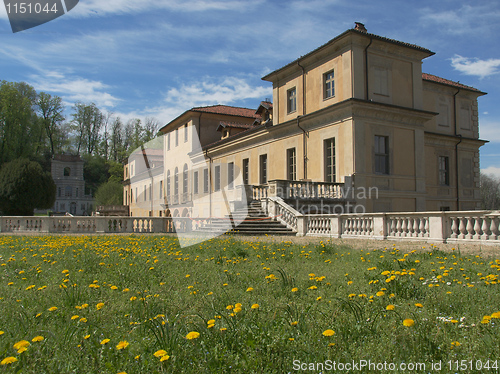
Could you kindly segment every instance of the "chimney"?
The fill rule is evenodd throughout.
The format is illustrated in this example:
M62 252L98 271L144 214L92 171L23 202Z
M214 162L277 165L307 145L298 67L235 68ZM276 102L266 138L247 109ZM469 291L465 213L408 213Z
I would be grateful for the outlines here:
M367 29L366 29L364 24L359 22L355 22L355 27L354 29L362 32L367 33Z

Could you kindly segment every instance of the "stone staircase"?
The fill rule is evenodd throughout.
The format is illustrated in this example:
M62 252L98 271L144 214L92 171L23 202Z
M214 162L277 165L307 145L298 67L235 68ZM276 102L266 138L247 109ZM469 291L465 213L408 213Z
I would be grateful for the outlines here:
M252 201L248 206L247 211L243 210L237 210L232 213L232 218L242 223L228 231L226 229L228 220L232 219L227 214L225 218L219 220L215 219L209 224L206 226L196 231L203 232L218 233L222 234L245 235L295 235L295 232L278 221L274 218L267 215L261 207L260 202L256 201Z

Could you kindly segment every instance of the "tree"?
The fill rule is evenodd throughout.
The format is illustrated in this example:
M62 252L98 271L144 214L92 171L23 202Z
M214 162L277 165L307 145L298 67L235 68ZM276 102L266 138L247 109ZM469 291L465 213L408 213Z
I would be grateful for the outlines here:
M94 196L99 186L103 184L108 181L109 175L108 170L109 166L103 158L99 156L85 155L82 157L85 162L84 167L84 178L86 185L86 189L88 189L91 195Z
M73 108L74 109L72 124L73 122L73 128L76 132L77 148L77 154L79 155L82 148L88 155L93 155L94 151L98 148L100 136L99 132L103 124L104 116L94 103L88 104L76 103Z
M52 157L60 149L56 149L60 135L61 125L65 118L63 114L64 108L61 97L53 96L44 92L39 93L36 103L38 107L39 117L49 142L50 153Z
M17 215L28 216L33 215L34 209L48 209L52 207L56 198L56 187L54 182L50 173L44 171L38 163L21 158L4 164L0 170L0 209L4 215Z
M123 186L120 182L114 181L108 181L100 186L96 192L95 197L97 205L123 205Z
M34 110L36 99L36 91L30 86L25 83L14 83L3 81L0 84L0 164L13 160L17 158L33 156L37 150L37 145L40 140L40 132L36 114Z
M482 209L489 210L496 210L500 209L500 179L494 177L494 176L483 174L481 174L480 179L480 187L481 201Z

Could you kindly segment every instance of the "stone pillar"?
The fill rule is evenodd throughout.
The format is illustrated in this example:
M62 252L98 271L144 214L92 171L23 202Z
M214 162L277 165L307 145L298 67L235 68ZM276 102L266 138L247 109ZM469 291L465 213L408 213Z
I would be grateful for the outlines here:
M341 238L342 232L342 220L341 215L338 215L338 216L331 218L330 222L331 228L331 236L334 238Z
M387 238L387 230L386 217L385 213L380 215L375 215L373 218L373 237L374 239L383 240Z
M297 232L296 236L306 236L307 234L307 224L308 224L306 216L300 215L301 216L297 216Z
M446 219L444 213L437 215L433 215L429 217L429 242L445 243L448 236L447 234Z

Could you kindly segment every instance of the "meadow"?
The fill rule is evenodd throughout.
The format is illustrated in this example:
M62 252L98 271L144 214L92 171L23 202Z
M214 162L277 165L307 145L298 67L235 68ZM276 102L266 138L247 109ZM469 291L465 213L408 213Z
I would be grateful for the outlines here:
M500 259L461 254L459 249L445 252L434 246L419 247L409 251L398 250L397 244L373 250L362 250L326 240L317 244L298 245L287 242L252 242L228 236L181 249L173 236L0 236L0 373L259 373L328 372L332 364L343 365L343 372L383 372L498 373L500 362L500 300L499 283ZM361 362L372 362L375 367L346 367ZM427 365L412 368L417 362Z

